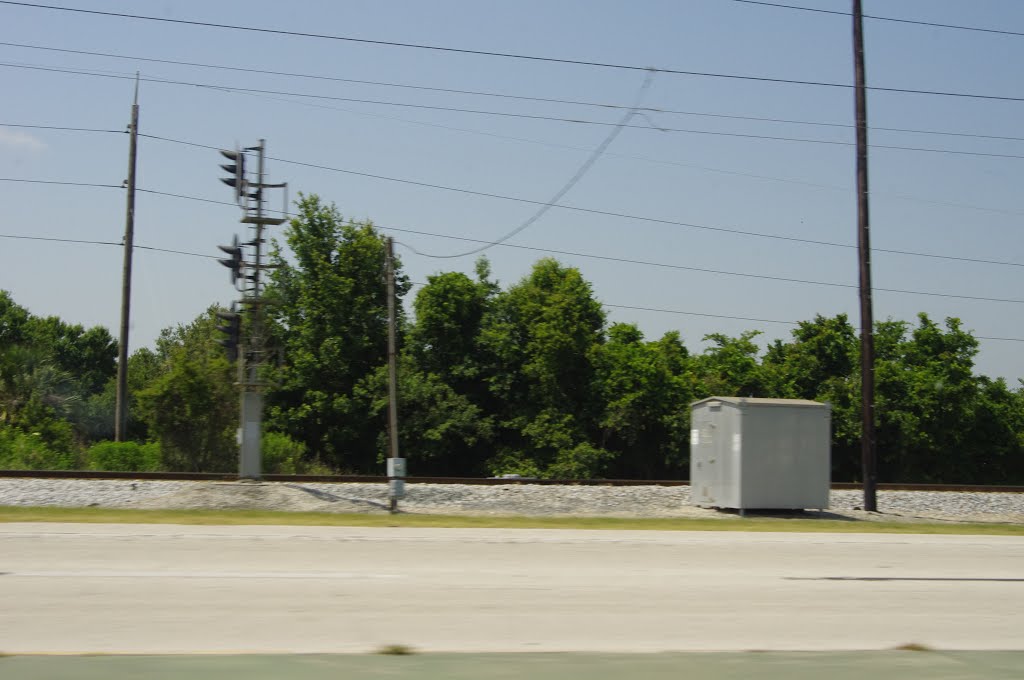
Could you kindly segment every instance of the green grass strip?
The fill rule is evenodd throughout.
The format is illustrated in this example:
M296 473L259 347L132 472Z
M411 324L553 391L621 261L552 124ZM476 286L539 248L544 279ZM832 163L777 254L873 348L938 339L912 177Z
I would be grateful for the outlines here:
M708 531L806 532L811 533L872 533L1024 536L1024 524L975 524L840 520L807 518L753 517L726 517L718 519L662 518L554 517L492 516L401 514L348 514L243 510L149 510L127 509L0 506L0 522L140 523L196 525L269 525L448 528L522 528L613 530Z

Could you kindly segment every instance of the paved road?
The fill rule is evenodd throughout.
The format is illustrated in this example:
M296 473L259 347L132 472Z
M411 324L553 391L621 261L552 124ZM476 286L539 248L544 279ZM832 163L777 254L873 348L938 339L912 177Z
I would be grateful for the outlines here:
M0 652L171 653L208 652L365 652L393 643L430 651L494 651L827 650L882 649L913 642L941 649L1024 650L1024 539L1018 537L508 530L311 527L217 527L152 525L0 524Z
M39 680L45 678L72 678L76 680L320 680L327 678L442 680L575 680L677 680L690 677L705 680L851 680L879 679L910 680L1020 680L1024 652L961 651L953 652L887 651L865 652L816 652L611 654L522 653L502 654L428 654L411 656L341 655L66 656L14 656L0 659L0 676L6 680Z

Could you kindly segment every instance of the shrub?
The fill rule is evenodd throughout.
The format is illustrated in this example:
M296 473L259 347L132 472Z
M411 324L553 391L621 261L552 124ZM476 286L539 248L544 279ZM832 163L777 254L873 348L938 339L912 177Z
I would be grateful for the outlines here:
M78 454L72 449L62 450L48 446L38 432L27 433L13 428L0 428L0 469L45 470L73 470L78 468Z
M571 449L560 451L553 462L548 466L545 476L558 479L582 479L593 478L601 476L614 455L608 451L591 445L587 443L581 443Z
M158 443L118 442L104 441L96 444L89 448L86 454L87 465L89 470L108 471L147 472L160 470L160 448Z
M302 464L301 459L305 452L305 446L293 440L283 433L275 432L264 432L261 439L262 469L267 474L298 474Z

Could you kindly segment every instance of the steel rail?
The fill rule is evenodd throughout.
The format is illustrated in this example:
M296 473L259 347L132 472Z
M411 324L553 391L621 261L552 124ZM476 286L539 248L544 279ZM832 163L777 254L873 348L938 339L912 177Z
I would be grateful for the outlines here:
M0 470L0 478L122 480L185 481L207 481L236 482L241 478L235 473L175 472L138 472L63 470ZM464 477L419 476L405 478L408 484L448 484L494 486L500 485L601 486L690 486L687 480L584 479L483 478ZM942 484L898 483L879 483L878 488L882 491L980 492L1024 493L1024 486L1013 485ZM299 475L269 474L262 477L267 482L316 483L374 483L387 484L387 476L369 475ZM860 490L863 486L857 482L833 482L830 487L834 490Z

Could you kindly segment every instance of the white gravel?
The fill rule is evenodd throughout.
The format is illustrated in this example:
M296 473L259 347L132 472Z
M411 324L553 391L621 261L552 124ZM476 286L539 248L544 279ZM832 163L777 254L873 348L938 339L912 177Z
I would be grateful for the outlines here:
M0 479L0 506L46 506L167 509L247 509L351 513L382 513L387 511L387 485L379 483L258 483L239 482L47 479ZM528 516L691 517L736 518L736 513L690 507L688 486L561 486L518 484L491 486L431 484L406 484L406 497L400 503L401 512L423 514L517 515ZM879 491L878 498L879 514L860 512L862 495L859 491L831 491L831 508L823 516L837 518L916 521L1024 523L1024 493L988 493Z

